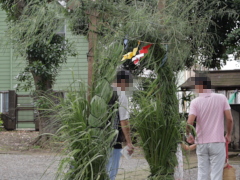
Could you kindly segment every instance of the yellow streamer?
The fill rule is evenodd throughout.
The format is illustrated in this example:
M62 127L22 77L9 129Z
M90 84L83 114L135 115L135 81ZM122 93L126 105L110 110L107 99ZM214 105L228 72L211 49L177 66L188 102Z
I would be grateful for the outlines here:
M130 59L135 56L136 56L136 54L138 50L139 44L140 46L140 41L138 41L138 46L135 48L134 48L132 52L128 52L127 54L123 55L123 57L121 61L128 60L126 59Z

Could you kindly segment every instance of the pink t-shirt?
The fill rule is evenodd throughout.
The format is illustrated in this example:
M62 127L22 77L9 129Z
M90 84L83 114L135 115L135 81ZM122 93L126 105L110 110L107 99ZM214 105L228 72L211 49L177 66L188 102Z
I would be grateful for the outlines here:
M197 136L195 140L195 143L200 144L206 143L221 142L225 142L224 133L224 111L227 110L231 109L225 96L221 94L211 93L199 93L199 97L196 98L191 102L189 115L195 115L197 119L196 120L196 128Z

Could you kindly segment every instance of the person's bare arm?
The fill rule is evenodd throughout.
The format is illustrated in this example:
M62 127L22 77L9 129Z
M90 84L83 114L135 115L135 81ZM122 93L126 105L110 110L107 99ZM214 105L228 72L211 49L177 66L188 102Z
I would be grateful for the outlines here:
M225 137L227 142L230 143L231 141L231 137L233 126L233 118L231 112L231 110L225 110L224 112L227 122L227 133Z
M192 127L188 126L189 125L193 125L194 122L196 117L196 116L192 114L188 116L187 124L189 124L187 125L186 129L187 138L187 142L192 143L194 143L194 137L190 134L191 130L191 128Z
M121 127L125 137L127 144L127 145L129 148L128 152L129 152L130 155L133 153L134 147L133 147L130 133L130 129L129 120L121 120L120 123L121 123Z
M197 148L195 147L198 145L194 144L189 146L189 150L193 150Z
M191 145L189 146L183 143L182 144L182 148L185 150L191 150L189 151L196 149L196 144Z

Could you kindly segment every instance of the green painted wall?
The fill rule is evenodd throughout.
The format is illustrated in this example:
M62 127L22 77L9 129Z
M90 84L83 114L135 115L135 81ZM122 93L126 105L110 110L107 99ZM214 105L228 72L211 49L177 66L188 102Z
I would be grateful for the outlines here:
M4 34L3 36L4 32L8 29L7 28L5 21L5 18L6 16L4 12L0 11L0 24L1 42L0 55L0 91L11 89L10 86L11 82L10 81L11 69L11 65L10 60L11 62L11 57L10 52L11 54L11 49L3 45L5 43Z
M63 65L62 69L58 77L57 76L57 81L54 87L55 90L62 90L66 89L67 86L75 80L81 79L87 81L88 69L87 57L88 47L88 42L85 36L74 36L67 27L66 30L66 38L68 38L70 42L73 42L75 47L76 47L77 57L69 57L67 62L68 63Z

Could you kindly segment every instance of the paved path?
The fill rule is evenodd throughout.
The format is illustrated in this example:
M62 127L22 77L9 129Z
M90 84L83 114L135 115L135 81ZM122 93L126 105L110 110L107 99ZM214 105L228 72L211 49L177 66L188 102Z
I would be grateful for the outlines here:
M55 173L57 169L58 164L60 157L49 154L0 154L0 180L54 180ZM116 180L123 180L121 179L130 180L146 180L147 176L149 175L149 171L148 164L145 159L139 158L133 158L129 160L122 158L121 161L119 173ZM191 169L185 171L184 176L184 180L196 180L197 171L196 164L195 158L194 156L190 158L190 163L187 163L190 165ZM232 160L231 163L236 169L237 180L240 180L240 162Z
M55 172L56 172L59 158L56 157L52 155L41 155L33 154L29 155L17 154L0 154L0 180L50 180L54 180Z
M123 158L122 157L118 175L116 179L119 180L124 180L122 179L129 180L146 180L146 179L150 173L149 174L149 169L148 164L145 159L135 159L127 160ZM196 154L192 153L190 154L189 154L187 159L184 160L184 170L185 168L184 175L184 180L197 180L197 159ZM240 180L240 156L236 156L236 152L235 154L235 158L231 158L230 160L230 164L236 169L236 180Z

